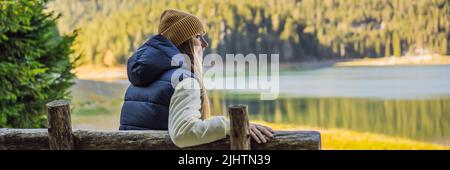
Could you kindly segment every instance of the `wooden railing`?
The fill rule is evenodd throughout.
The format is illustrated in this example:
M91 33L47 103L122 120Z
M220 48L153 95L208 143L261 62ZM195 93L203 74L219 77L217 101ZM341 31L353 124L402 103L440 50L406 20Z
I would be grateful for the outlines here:
M315 150L321 149L321 140L320 133L316 131L274 131L274 138L264 144L259 144L250 139L249 130L249 121L247 111L247 106L242 105L230 106L228 110L230 121L230 134L227 138L210 143L186 148L180 148L174 145L169 136L168 131L149 130L137 131L121 131L77 130L72 131L71 125L70 108L69 102L62 100L57 100L47 104L48 112L48 129L16 129L0 128L0 150L48 150L90 150L105 149L114 150L118 149L137 150L164 150L187 149L228 150L226 149L239 150L246 150L250 149L263 150L277 150L292 149Z

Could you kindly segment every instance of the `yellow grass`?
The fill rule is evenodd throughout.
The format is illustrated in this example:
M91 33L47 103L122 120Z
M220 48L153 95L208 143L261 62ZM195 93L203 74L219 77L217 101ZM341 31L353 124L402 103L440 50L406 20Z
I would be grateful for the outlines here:
M258 121L253 122L264 124L269 126L277 130L315 130L320 131L322 140L322 149L335 150L450 150L450 147L442 145L437 144L418 141L413 140L399 137L395 137L379 134L351 131L352 130L332 129L321 129L301 126L289 124L277 124Z

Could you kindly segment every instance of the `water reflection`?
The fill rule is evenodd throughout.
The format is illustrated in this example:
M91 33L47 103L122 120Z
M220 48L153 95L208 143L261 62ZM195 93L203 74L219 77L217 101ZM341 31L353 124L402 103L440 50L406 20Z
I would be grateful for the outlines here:
M249 110L252 119L262 120L277 123L286 123L311 126L322 128L338 128L354 130L364 132L370 132L410 138L425 141L440 142L445 142L450 140L450 97L441 97L433 99L426 98L420 99L383 99L361 98L351 98L337 97L333 98L293 97L285 96L273 101L265 101L257 100L258 94L239 94L221 91L211 91L210 95L213 111L215 113L226 113L226 106L233 104L245 104L249 105Z

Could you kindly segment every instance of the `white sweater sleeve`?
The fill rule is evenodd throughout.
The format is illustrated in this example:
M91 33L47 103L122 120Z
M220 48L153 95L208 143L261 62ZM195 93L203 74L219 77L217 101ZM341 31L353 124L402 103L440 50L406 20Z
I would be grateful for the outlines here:
M229 131L229 121L223 116L215 116L205 120L201 120L201 114L200 112L201 104L199 83L194 78L188 78L181 81L175 88L174 93L171 98L169 110L169 117L168 128L170 137L176 146L181 147L188 147L208 143L225 138Z

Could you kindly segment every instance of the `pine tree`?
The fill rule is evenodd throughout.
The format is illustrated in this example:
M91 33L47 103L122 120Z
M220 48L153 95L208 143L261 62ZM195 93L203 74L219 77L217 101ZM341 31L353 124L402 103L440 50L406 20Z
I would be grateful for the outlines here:
M74 74L70 72L73 65L69 58L72 51L70 48L76 34L69 36L60 36L57 29L55 20L58 18L52 13L44 12L45 1L37 0L17 0L0 3L0 102L0 128L5 127L14 127L23 128L42 127L46 126L46 116L45 104L51 100L68 98L69 92L69 88L73 83Z
M442 41L440 49L440 54L445 55L449 55L449 51L448 47L449 49L448 42L449 40L445 38L443 38Z
M398 33L394 33L393 36L392 44L393 46L393 52L395 57L400 57L401 55L401 44L400 39L398 35Z
M385 57L391 57L391 40L390 36L387 36L385 46L385 50L384 48L385 52Z

